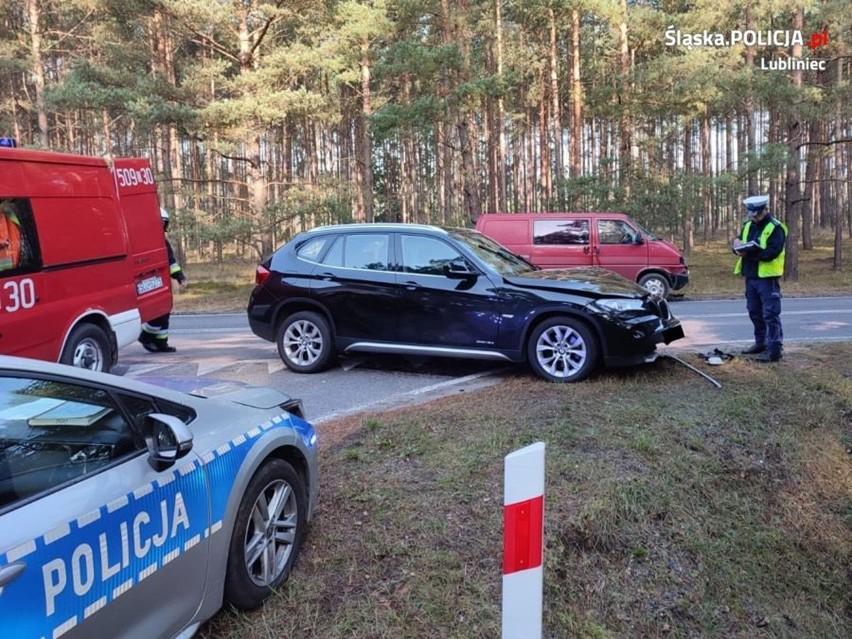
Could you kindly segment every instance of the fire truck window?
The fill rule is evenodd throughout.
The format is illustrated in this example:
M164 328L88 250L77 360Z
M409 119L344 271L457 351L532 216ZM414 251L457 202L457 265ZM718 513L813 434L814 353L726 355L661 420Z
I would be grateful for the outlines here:
M0 276L15 275L32 271L40 266L32 213L28 200L7 198L0 200Z

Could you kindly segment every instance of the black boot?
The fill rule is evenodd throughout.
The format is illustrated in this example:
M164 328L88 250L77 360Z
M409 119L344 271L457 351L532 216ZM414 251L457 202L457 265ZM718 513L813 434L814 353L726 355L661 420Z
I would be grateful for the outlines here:
M157 347L154 343L155 339L152 335L144 331L142 331L139 336L137 341L141 344L146 351L153 353L159 352Z
M176 352L176 348L168 344L167 340L160 339L156 339L154 344L155 352L170 353Z
M765 352L757 357L754 361L762 363L768 363L777 362L781 360L782 356L781 352L769 351L770 352Z
M742 354L758 354L763 352L766 350L766 346L763 344L753 344L752 346L741 351Z

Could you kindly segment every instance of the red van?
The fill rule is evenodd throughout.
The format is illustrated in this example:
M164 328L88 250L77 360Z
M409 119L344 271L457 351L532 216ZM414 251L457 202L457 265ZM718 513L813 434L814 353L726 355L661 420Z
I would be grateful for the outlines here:
M611 270L638 283L659 296L666 298L671 291L683 288L689 282L689 273L682 253L675 245L649 232L627 215L616 213L543 213L487 214L480 216L476 225L477 230L490 237L541 268L555 268L597 266Z
M0 353L49 360L106 372L116 363L119 349L138 339L141 323L170 311L172 303L168 261L154 176L147 159L118 159L110 166L105 160L86 156L0 147Z

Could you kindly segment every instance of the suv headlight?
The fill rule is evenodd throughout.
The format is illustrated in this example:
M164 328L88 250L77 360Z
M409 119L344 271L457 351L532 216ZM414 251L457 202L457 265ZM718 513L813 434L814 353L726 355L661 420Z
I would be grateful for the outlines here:
M606 312L616 315L632 315L647 314L648 310L646 309L644 300L635 298L615 298L611 299L604 299L596 301L595 304Z

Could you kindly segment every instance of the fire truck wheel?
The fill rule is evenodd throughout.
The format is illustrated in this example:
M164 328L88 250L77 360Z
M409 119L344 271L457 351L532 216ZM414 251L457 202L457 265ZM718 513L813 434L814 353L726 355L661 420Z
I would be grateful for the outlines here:
M102 372L109 372L112 365L112 358L109 338L100 327L93 324L86 323L78 325L74 328L68 338L60 360L60 363Z

